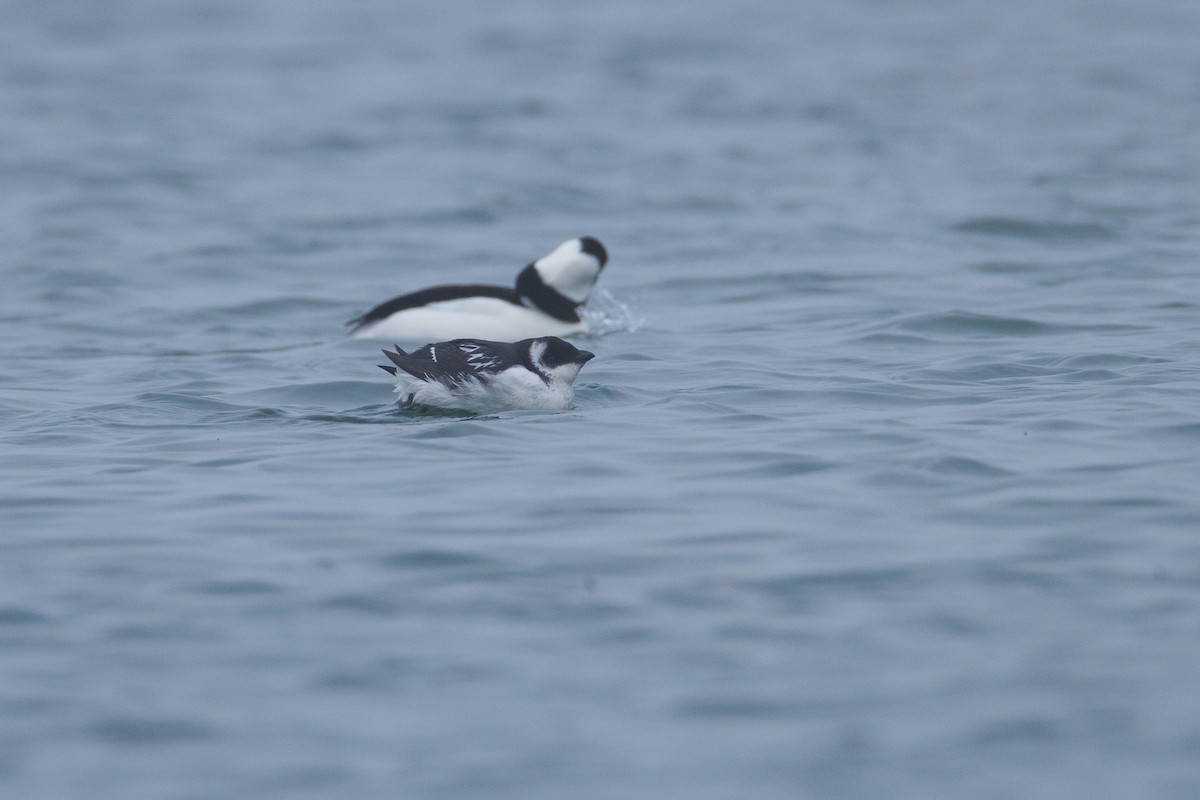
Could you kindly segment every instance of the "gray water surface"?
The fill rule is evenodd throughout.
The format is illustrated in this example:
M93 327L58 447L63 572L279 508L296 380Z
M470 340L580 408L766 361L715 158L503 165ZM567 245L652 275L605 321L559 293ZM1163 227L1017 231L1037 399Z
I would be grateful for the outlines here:
M13 2L0 11L0 275L0 796L19 798L1036 798L1196 798L1200 788L1200 5L1187 1L599 3L556 2ZM445 281L502 283L565 238L597 235L612 254L591 312L598 329L571 411L470 417L398 413L376 343L344 339L341 323L395 293Z

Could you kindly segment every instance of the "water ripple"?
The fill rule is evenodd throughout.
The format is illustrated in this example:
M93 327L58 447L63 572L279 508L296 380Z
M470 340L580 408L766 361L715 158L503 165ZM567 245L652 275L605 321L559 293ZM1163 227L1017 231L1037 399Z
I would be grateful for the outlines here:
M944 336L1010 337L1039 337L1067 331L1073 327L1016 317L1009 317L963 311L951 311L919 314L893 323L893 328L908 332L936 334Z
M954 232L1023 239L1069 242L1114 239L1118 234L1112 227L1092 222L1067 222L1026 219L1015 217L974 217L952 224L949 229Z
M128 746L153 746L210 740L216 738L217 730L204 723L190 719L123 717L112 717L95 722L91 729L92 735L99 739L112 744Z

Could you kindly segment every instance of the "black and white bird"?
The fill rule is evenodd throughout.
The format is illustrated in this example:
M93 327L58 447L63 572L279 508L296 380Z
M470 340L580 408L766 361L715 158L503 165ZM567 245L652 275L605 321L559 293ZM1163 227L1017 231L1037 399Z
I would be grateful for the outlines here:
M393 364L380 367L397 378L395 390L405 408L416 406L481 413L518 409L559 410L567 408L573 397L573 384L582 366L594 357L593 353L578 348L558 337L546 336L509 343L474 339L460 339L426 345L409 354L396 345L394 351L382 351Z
M437 286L392 298L349 322L351 335L357 338L381 338L404 341L423 341L468 337L509 341L538 336L567 336L587 332L588 328L579 313L607 261L607 251L596 238L585 236L565 241L548 254L526 266L517 276L514 287L471 284Z

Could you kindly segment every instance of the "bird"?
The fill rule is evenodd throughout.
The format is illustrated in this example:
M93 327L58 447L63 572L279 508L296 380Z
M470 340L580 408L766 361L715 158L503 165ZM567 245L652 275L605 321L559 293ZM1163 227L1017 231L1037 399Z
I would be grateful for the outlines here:
M473 284L441 285L394 297L347 322L352 337L399 340L409 342L471 337L509 341L538 336L568 336L588 332L588 327L579 312L608 260L607 252L599 240L590 236L582 236L564 242L546 255L530 263L518 273L513 287Z
M511 342L463 339L427 344L410 353L396 345L393 351L382 350L392 364L379 366L396 378L395 390L404 409L423 407L480 414L516 409L565 410L573 400L573 384L580 370L595 355L558 337L546 336Z

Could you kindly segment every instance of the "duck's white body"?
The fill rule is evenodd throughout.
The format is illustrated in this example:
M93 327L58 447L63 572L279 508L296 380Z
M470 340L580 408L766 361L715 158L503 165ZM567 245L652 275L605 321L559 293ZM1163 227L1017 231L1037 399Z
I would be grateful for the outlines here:
M598 240L585 236L564 242L547 255L531 263L519 273L513 288L487 285L455 285L439 286L392 298L352 321L351 335L357 338L380 338L403 341L445 340L459 338L512 341L543 336L571 336L587 332L588 326L579 313L607 260L607 252Z
M494 297L476 296L431 303L397 312L353 332L353 337L405 341L441 340L451 338L469 338L502 341L512 341L550 335L564 337L586 333L588 329L585 321L571 322L557 319L539 310Z

